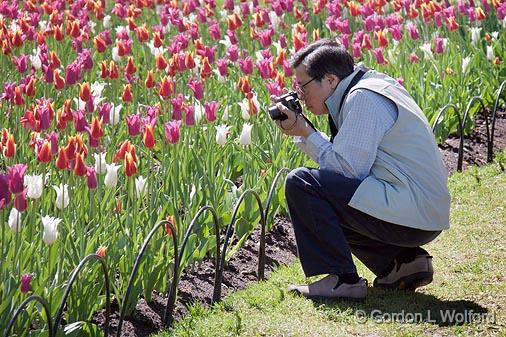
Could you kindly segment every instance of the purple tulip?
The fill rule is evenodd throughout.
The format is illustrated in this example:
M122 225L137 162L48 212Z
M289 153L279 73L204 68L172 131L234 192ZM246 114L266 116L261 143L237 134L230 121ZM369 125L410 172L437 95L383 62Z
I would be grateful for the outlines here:
M213 102L206 102L204 105L205 114L206 118L209 122L212 122L216 120L216 113L218 105L219 104L215 101L211 101Z
M228 63L227 59L221 58L223 59L219 59L216 61L216 65L221 76L225 76L224 77L228 75Z
M30 289L30 284L33 277L31 274L25 274L21 276L21 278L20 291L23 293L27 293Z
M233 62L237 61L237 60L239 56L239 50L236 44L233 45L228 48L228 49L226 53L230 61Z
M103 123L108 124L110 121L110 113L112 109L112 105L109 103L104 103L100 105L98 109L99 111L99 116L102 120Z
M27 206L27 190L26 188L22 191L23 192L16 195L14 201L14 206L19 212L23 212L26 210Z
M165 131L165 134L166 138L170 144L175 144L179 142L180 134L180 127L181 123L182 122L173 120L174 121L167 122L164 127Z
M183 107L183 102L184 98L182 94L180 92L175 98L171 99L172 111L172 119L176 120L180 120L182 115Z
M88 123L85 117L85 114L83 110L78 110L73 114L74 124L75 128L77 132L85 132L88 125Z
M8 168L9 178L9 189L11 193L16 194L22 193L24 189L24 176L26 172L28 166L25 164L16 164Z
M435 40L435 47L434 51L439 54L442 54L444 51L444 40L442 38L438 37L436 37Z
M68 86L72 85L76 83L80 80L81 74L81 67L78 63L74 62L73 62L66 66L66 68L65 81Z
M252 73L253 71L253 64L251 56L249 56L244 59L240 59L238 60L240 67L241 71L246 75L248 75Z
M95 189L97 186L97 178L95 170L92 166L88 167L87 168L87 173L86 171L87 181L87 185L89 189Z
M191 78L188 84L188 87L193 91L194 95L197 100L201 100L203 97L203 85L201 81L196 81L192 79Z
M7 175L0 175L0 209L2 209L11 202L11 194L9 190L9 176Z
M79 60L79 62L84 70L89 70L93 68L93 62L91 54L89 49L83 49L82 52L80 52L78 56Z
M195 125L195 119L194 106L186 106L185 109L185 123L187 126L191 126Z
M141 133L141 124L140 115L136 114L135 115L131 115L126 117L126 121L128 129L129 135L131 136L135 136Z
M18 57L14 56L13 59L13 61L18 72L22 74L23 73L28 69L28 65L27 60L28 59L27 55L24 54Z

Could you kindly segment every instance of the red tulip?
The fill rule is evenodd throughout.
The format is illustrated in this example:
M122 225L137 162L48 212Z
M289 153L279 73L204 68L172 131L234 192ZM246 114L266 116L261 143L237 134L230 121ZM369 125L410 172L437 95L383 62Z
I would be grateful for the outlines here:
M16 152L16 146L14 136L13 134L9 134L6 142L4 152L4 156L10 158L14 156Z
M84 83L80 84L80 90L79 95L82 101L87 102L92 99L91 95L91 91L90 86L88 82L82 82Z
M133 58L132 56L129 56L127 62L127 64L125 68L125 72L129 75L133 75L136 71L137 70L134 63Z
M77 176L85 176L87 172L87 168L84 162L83 154L81 153L77 153L74 167L74 174Z
M15 89L14 104L18 106L22 105L26 102L25 101L23 97L23 92L21 87L19 86L18 85Z
M143 139L144 144L147 148L151 148L150 149L154 147L156 143L153 127L151 124L147 124L145 127L145 129Z
M106 51L107 47L107 45L103 38L99 35L97 35L94 39L95 48L96 48L99 53L102 53Z
M54 85L57 90L62 90L65 86L65 79L60 75L60 71L59 69L55 69L53 75L53 79Z
M128 177L130 177L136 174L137 170L137 165L131 153L126 151L124 163L125 167L125 175Z
M52 158L51 145L49 141L47 140L45 140L40 147L38 151L37 158L39 162L46 163L50 162Z
M125 84L123 87L123 91L122 98L123 102L131 102L133 98L132 95L131 88L131 84Z
M153 73L150 69L147 73L147 75L145 81L145 86L149 89L153 88L155 85Z
M61 170L67 169L68 165L68 162L66 154L65 149L64 147L60 147L58 151L58 155L56 161L56 167Z
M162 70L163 70L168 67L166 66L168 65L165 59L162 54L158 54L155 56L155 60L156 68L161 71Z

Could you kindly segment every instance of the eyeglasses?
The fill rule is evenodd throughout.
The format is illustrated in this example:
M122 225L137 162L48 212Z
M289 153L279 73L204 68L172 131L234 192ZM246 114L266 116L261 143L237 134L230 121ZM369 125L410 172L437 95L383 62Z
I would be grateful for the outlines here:
M305 93L305 87L315 80L316 78L314 77L305 83L300 85L296 85L296 89L299 93L300 94L304 95Z

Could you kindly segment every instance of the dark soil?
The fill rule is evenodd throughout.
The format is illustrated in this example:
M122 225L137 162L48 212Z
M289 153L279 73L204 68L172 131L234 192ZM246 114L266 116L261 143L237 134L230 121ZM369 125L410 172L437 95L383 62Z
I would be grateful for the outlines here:
M487 161L487 131L485 119L482 115L477 115L475 119L475 127L471 135L464 137L463 160L463 170L469 166L474 165L484 165ZM444 163L450 174L456 171L457 167L459 142L459 137L451 137L440 145L440 150ZM501 151L506 148L506 111L502 111L497 113L494 132L494 140L493 144L494 152Z
M174 316L176 321L188 313L187 306L193 302L198 302L208 306L211 302L213 292L214 270L214 262L209 259L204 261L194 268L184 271L178 289L178 294ZM259 229L258 227L238 253L233 256L224 270L222 286L222 297L234 291L245 288L248 284L257 280ZM146 336L163 329L162 321L164 309L167 298L164 294L154 293L152 302L148 303L142 298L138 301L135 313L124 320L121 336L136 337ZM282 264L290 264L296 257L296 249L295 240L291 224L286 218L276 217L273 228L266 236L266 271L265 276L268 278L273 269ZM483 116L476 116L475 121L475 128L470 136L466 136L464 142L464 155L463 165L464 169L470 165L482 165L486 163L487 157L487 142L485 122ZM442 158L450 174L454 172L457 166L459 137L449 137L440 147ZM495 126L494 145L494 152L506 148L506 112L498 113ZM116 335L119 316L119 308L117 303L113 303L111 322L111 335ZM103 326L104 318L104 309L95 315L94 320Z

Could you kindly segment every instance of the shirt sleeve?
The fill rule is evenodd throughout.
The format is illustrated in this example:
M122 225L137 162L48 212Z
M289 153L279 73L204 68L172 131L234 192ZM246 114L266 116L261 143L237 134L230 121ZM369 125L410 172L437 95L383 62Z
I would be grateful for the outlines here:
M314 155L321 169L335 171L349 178L362 180L369 175L372 166L375 160L379 145L382 139L395 122L398 114L396 105L384 96L365 89L358 89L349 94L343 106L343 113L347 115L332 144L318 132L312 134L304 141L305 152Z

